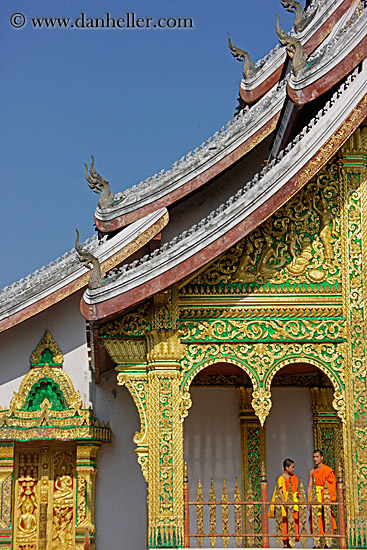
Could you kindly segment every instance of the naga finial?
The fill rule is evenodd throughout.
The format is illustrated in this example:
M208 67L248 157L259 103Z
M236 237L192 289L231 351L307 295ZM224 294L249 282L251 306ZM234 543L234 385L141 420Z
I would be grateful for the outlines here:
M98 201L98 206L102 208L106 206L110 205L114 198L113 194L110 190L110 185L94 168L94 158L92 154L91 157L92 159L90 168L88 174L88 167L85 163L86 170L86 174L85 176L89 186L93 191L97 193L102 193Z
M293 25L295 32L297 33L303 30L308 22L312 19L306 15L301 6L300 3L294 0L280 0L282 5L286 8L288 12L295 13L295 17Z
M245 80L248 76L251 70L253 69L254 65L253 61L251 61L250 55L245 51L233 45L230 38L229 34L227 32L228 36L228 45L230 50L232 54L236 59L240 61L244 61L243 70L243 76Z
M88 289L94 289L98 288L102 285L105 275L101 267L99 260L90 252L86 250L80 245L79 240L79 233L76 228L76 234L77 234L75 246L76 251L80 262L84 264L84 266L91 270L91 272L88 284Z
M276 30L281 45L286 46L287 55L288 54L292 61L292 67L294 75L296 75L306 66L307 62L307 57L303 50L301 42L294 37L289 34L285 33L280 27L278 14L276 14L277 19L277 23Z

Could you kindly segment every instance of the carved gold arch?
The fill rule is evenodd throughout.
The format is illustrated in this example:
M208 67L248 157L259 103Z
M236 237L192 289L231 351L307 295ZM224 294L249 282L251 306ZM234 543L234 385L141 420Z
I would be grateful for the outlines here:
M192 404L189 391L192 382L196 375L206 368L214 364L226 362L237 366L243 370L250 378L253 388L256 388L258 381L255 373L249 369L248 369L246 364L238 358L234 358L233 355L227 354L220 354L215 357L205 359L196 364L192 365L188 372L184 373L181 388L183 400L183 404L181 413L183 418L187 417L188 411Z
M286 357L276 362L266 374L263 381L263 385L264 391L271 396L271 384L274 377L283 367L299 362L311 364L319 369L328 377L332 384L334 389L334 395L333 406L341 420L345 421L345 397L344 384L340 378L336 376L335 371L330 364L324 362L317 357L310 357L310 355L301 354L299 355L294 355L291 359ZM340 373L342 376L342 371Z
M243 370L249 377L252 383L253 388L257 388L256 387L259 381L257 375L253 371L249 369L245 362L241 361L239 358L235 358L231 355L220 355L216 357L205 359L201 362L194 365L190 368L190 370L184 373L183 378L181 385L182 392L188 392L193 380L201 371L210 366L216 364L226 362L237 366Z
M225 361L239 366L249 377L253 386L253 394L252 405L262 426L271 409L271 381L277 371L287 364L295 362L306 362L314 365L325 373L330 379L335 389L334 400L334 406L340 418L345 419L345 405L343 365L344 348L342 343L270 343L262 343L242 344L238 343L186 345L186 356L183 361L183 371L181 389L185 401L183 409L190 407L189 388L194 377L203 369L213 364ZM183 417L187 415L187 411L183 410Z

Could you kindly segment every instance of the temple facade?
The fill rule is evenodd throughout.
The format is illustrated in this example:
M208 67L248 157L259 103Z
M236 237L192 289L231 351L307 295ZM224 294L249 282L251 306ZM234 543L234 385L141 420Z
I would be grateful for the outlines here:
M0 320L0 548L8 550L141 549L202 547L268 548L285 545L289 547L366 548L367 508L366 344L367 218L367 6L363 0L313 0L304 11L295 0L282 0L283 6L296 14L290 34L277 26L278 46L256 63L229 38L230 53L243 64L238 112L228 124L168 170L116 195L92 162L85 176L90 187L101 194L95 214L98 236L80 244L58 260L1 291ZM285 458L292 458L300 481L297 494L273 492ZM324 463L335 471L335 485L308 483L314 449L322 450Z

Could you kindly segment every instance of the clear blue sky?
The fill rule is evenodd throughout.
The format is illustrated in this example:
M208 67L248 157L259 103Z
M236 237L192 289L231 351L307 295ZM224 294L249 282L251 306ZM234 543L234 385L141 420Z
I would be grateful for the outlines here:
M89 163L91 152L95 157L95 167L111 184L111 189L115 193L135 184L163 168L168 169L173 162L197 146L231 118L236 107L241 75L241 64L232 57L227 46L227 30L234 44L248 51L255 62L277 44L275 11L280 14L283 29L290 30L294 16L285 11L278 0L204 0L138 1L122 2L115 0L1 0L1 84L1 218L2 222L0 288L24 276L61 255L74 246L76 226L83 240L94 234L93 215L99 197L89 189L84 177L84 162ZM78 18L82 11L86 18L104 17L107 11L115 19L126 17L126 12L134 12L137 17L168 18L191 17L194 29L69 29L32 28L31 18L51 17ZM26 25L18 30L9 24L12 13L24 14ZM21 24L18 15L14 24Z

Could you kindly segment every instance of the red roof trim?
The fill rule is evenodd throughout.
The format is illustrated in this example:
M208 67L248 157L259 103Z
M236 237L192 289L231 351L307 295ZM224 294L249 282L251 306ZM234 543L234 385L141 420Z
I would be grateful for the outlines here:
M132 223L156 210L163 207L167 207L186 196L203 185L222 172L253 149L257 145L262 141L275 129L280 113L280 111L258 130L249 138L230 153L203 172L190 180L178 188L158 199L142 207L123 215L117 217L111 220L103 221L99 219L95 216L95 222L98 229L104 233L108 233Z

